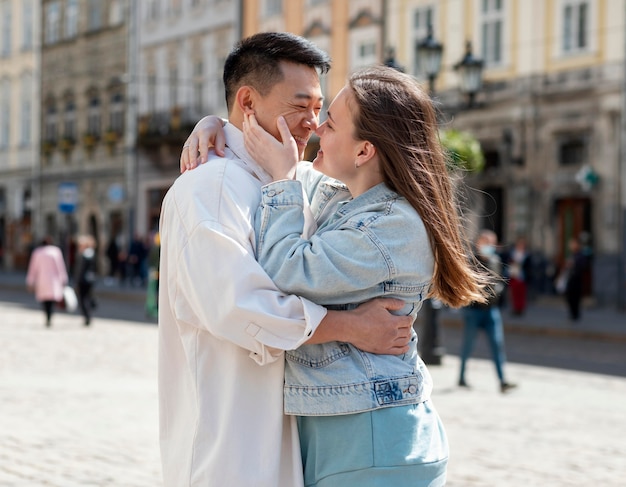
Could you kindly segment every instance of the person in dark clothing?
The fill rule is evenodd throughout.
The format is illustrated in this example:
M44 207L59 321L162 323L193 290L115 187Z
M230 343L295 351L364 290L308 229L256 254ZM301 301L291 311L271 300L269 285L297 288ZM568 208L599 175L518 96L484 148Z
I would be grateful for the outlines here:
M119 271L119 255L120 251L115 236L112 236L109 241L106 251L106 256L109 262L109 268L108 279L111 284L114 278L116 277Z
M147 256L147 250L143 240L139 235L135 235L132 240L129 249L127 260L128 269L130 273L130 283L132 287L137 283L141 286L145 285L146 277L143 271L144 266L144 262Z
M500 392L507 393L517 385L506 381L504 370L505 360L504 333L501 313L498 304L499 299L504 289L503 279L495 282L492 291L492 298L485 304L474 303L463 308L464 328L461 352L461 362L459 380L459 387L470 387L466 381L466 364L471 355L477 332L482 329L485 333L492 353L492 357L500 385ZM476 241L475 257L477 261L495 277L502 278L502 264L500 258L496 253L497 237L495 233L485 229L480 232Z
M77 265L77 276L76 280L77 286L77 291L81 312L84 318L84 325L89 326L91 322L91 311L95 308L96 304L93 294L93 288L97 277L95 251L95 241L93 237L89 235L81 235L78 239L78 249L79 255Z
M570 255L565 264L565 270L567 274L565 293L570 319L577 322L580 318L580 310L583 293L583 285L584 275L589 264L588 257L582 250L580 243L577 239L573 238L569 241L569 247Z

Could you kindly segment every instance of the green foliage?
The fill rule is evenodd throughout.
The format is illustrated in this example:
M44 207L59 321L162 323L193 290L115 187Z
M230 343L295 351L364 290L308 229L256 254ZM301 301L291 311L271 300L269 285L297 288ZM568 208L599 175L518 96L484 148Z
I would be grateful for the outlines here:
M480 173L484 166L484 158L479 141L474 136L467 132L463 132L455 129L448 129L440 132L440 140L448 156L448 164L455 169L461 169L469 172Z

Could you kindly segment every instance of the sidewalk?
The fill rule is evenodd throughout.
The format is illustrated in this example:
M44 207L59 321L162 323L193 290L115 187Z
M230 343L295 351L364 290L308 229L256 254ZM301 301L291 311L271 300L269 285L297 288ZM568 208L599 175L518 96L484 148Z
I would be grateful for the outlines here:
M626 342L626 312L612 307L600 307L583 304L580 322L571 322L568 317L565 300L558 296L541 296L530 303L524 315L520 316L513 316L505 308L502 312L506 333L539 334L557 336L565 336L583 339L593 339ZM146 294L145 288L133 287L129 285L121 286L117 283L108 286L101 280L97 285L97 292L99 296L128 301L136 301L144 306ZM0 271L0 289L25 290L25 274L21 272ZM460 327L463 325L460 311L444 308L439 313L439 319L442 326Z
M600 307L583 304L580 320L576 322L570 321L564 297L556 296L540 296L529 304L524 314L520 316L515 316L506 309L502 310L504 326L507 333L535 334L602 340L626 342L626 312L610 307ZM440 311L439 317L441 325L459 327L464 326L461 311L445 308Z
M146 288L134 286L127 284L123 286L116 282L108 286L103 278L100 278L96 285L96 291L98 296L127 301L136 301L141 303L145 303L146 295ZM26 273L17 271L0 271L0 292L4 289L27 292L26 287Z

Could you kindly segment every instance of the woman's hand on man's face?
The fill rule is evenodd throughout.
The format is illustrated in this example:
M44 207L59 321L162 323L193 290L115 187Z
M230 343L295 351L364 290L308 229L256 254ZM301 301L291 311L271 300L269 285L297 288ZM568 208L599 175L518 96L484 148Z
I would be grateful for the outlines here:
M259 125L254 114L244 114L243 131L246 149L253 159L272 176L273 180L295 179L296 167L299 160L298 147L290 132L288 125L283 117L277 117L277 127L282 140L278 140Z

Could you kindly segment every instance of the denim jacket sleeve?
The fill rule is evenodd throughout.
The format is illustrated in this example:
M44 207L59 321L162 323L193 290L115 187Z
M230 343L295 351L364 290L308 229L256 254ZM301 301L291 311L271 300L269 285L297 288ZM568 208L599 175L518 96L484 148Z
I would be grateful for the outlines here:
M366 225L349 221L336 228L314 234L309 240L301 238L303 227L303 195L300 181L279 181L263 186L261 203L256 216L257 260L282 291L297 294L319 304L343 304L362 300L362 290L372 288L392 277L392 269L384 246Z

